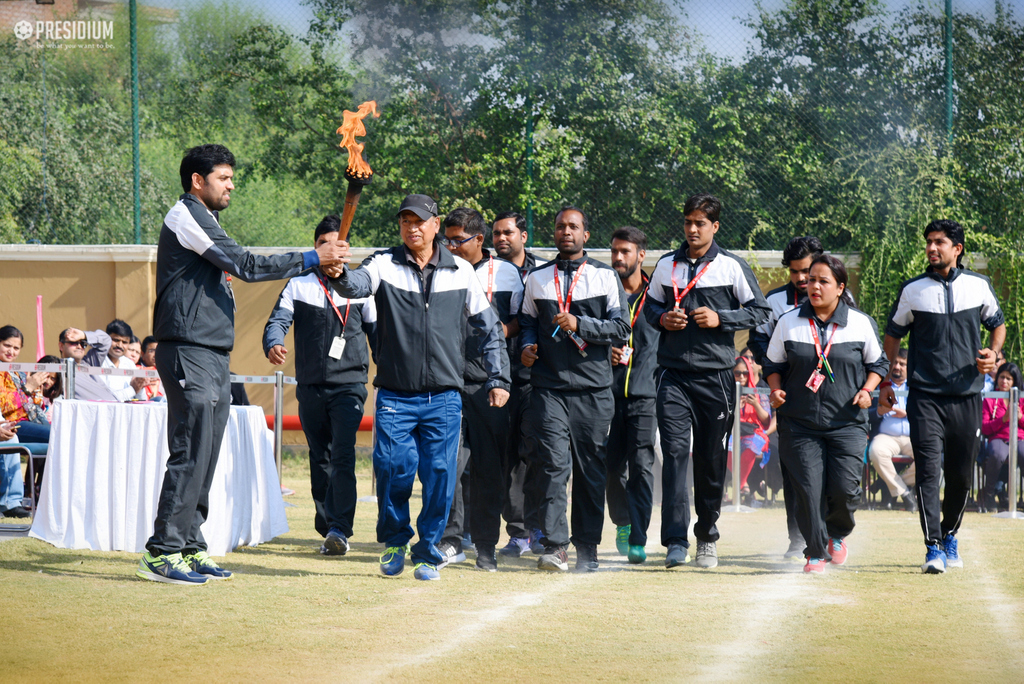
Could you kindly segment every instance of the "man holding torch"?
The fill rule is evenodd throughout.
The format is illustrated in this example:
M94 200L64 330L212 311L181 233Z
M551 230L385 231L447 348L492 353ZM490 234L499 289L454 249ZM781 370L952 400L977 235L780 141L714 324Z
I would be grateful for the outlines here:
M442 538L455 489L465 367L464 351L467 325L477 331L486 379L484 386L490 406L501 407L508 401L510 379L501 359L505 333L471 264L451 254L437 239L439 224L437 203L426 195L408 195L397 214L403 245L370 255L358 269L325 269L333 288L345 298L375 297L378 316L378 371L373 384L378 388L375 411L377 434L373 460L378 489L379 511L376 536L387 547L379 562L384 576L396 576L404 570L407 545L413 535L408 505L417 471L422 485L423 504L416 524L420 539L410 548L417 580L439 580L438 565L445 561L437 547ZM343 262L350 259L349 243L338 241Z

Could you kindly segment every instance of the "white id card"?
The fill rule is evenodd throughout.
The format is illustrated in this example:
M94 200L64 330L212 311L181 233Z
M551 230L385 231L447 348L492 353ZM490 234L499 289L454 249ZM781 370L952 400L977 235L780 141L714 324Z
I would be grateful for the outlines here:
M346 341L343 336L338 336L333 340L328 354L330 358L337 359L341 359L345 348Z
M621 351L621 355L620 357L619 364L624 365L629 365L630 359L633 352L633 348L629 346L624 346Z

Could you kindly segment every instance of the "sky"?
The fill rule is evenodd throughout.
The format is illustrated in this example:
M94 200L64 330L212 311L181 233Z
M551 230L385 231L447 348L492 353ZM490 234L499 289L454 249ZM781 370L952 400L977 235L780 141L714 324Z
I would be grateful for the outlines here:
M754 31L743 25L743 21L755 12L755 0L692 0L683 4L684 22L702 37L703 43L719 56L740 59L754 38ZM312 11L300 0L229 0L233 4L258 10L269 20L297 34L305 34L312 17ZM988 17L994 16L995 0L953 0L954 11L981 13ZM910 4L922 4L938 13L943 11L945 0L882 0L891 11L896 11ZM143 4L172 8L182 8L195 0L138 0ZM1004 0L1003 5L1011 10L1018 21L1024 21L1024 0ZM762 4L769 10L783 7L786 0L762 0ZM383 0L367 0L378 3Z

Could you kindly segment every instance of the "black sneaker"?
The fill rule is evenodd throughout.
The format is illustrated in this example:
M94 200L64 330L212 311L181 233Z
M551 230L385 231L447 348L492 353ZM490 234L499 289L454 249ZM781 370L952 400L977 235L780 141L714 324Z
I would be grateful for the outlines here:
M597 546L594 544L588 544L582 543L576 545L576 561L575 570L578 572L593 572L599 569Z
M334 556L342 556L346 554L350 547L347 537L339 530L332 528L326 537L320 549L321 555Z
M21 506L15 506L0 513L0 517L15 518L27 518L31 517L30 511Z
M476 544L476 551L477 556L476 561L476 569L489 572L497 572L497 566L495 550L494 546L486 546L482 544Z
M444 540L436 547L444 560L436 565L438 570L442 569L449 564L462 562L466 561L466 556L461 547L461 540L456 541Z
M548 546L538 560L538 569L557 572L566 572L568 569L568 558L566 549L560 546Z

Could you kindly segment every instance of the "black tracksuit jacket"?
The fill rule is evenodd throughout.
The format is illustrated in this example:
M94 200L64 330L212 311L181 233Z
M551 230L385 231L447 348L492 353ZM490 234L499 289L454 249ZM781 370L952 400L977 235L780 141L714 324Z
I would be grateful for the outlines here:
M569 390L609 389L612 384L611 345L629 337L628 302L617 273L609 266L584 254L582 258L570 261L557 259L531 271L525 284L523 304L519 317L522 332L519 339L520 350L531 344L538 344L538 358L531 370L530 382L535 387ZM555 286L556 269L563 303L576 272L585 264L585 269L573 290L569 312L578 318L578 334L588 345L586 358L579 353L575 344L561 330L553 339L552 334L556 328L552 320L558 310Z
M477 330L484 339L480 347L487 376L486 389L509 389L510 381L507 364L503 368L502 355L505 339L498 317L488 302L472 265L451 253L436 239L433 248L438 251L438 263L427 292L421 276L407 260L405 246L379 251L364 260L359 268L351 270L346 266L339 278L330 282L342 297L357 298L374 296L377 312L377 373L374 386L398 392L425 393L464 389L466 332L467 326Z
M658 366L688 372L731 369L736 362L735 331L756 327L767 319L770 309L751 269L745 261L713 243L706 254L693 262L687 258L688 246L683 245L676 251L661 258L652 273L645 310L648 322L661 333L658 354ZM679 304L689 315L696 308L707 307L718 314L721 324L713 329L701 328L691 320L681 331L666 331L660 323L661 316L675 307L672 277L674 271L680 293L707 262L708 270Z
M787 418L803 429L828 430L862 424L867 430L868 418L867 411L852 404L853 398L864 385L868 373L873 372L883 377L887 374L889 363L882 352L876 324L870 316L840 301L829 322L823 325L816 317L808 300L797 309L787 312L778 321L769 344L764 371L766 377L777 372L782 378L782 388L787 392L786 401L778 410L779 416ZM836 378L833 383L827 377L816 394L804 386L819 363L811 327L811 321L816 325L821 346L825 348L835 327L832 347L827 358Z
M912 332L909 342L908 363L908 383L910 388L931 394L965 396L980 393L984 386L984 379L977 369L976 360L981 344L980 326L984 325L990 332L1005 322L989 278L966 269L954 268L945 280L929 268L927 272L903 283L891 311L885 333L899 339Z
M246 282L282 279L298 275L304 270L320 264L316 251L268 256L253 255L240 247L226 234L219 224L216 213L209 210L193 195L187 193L182 195L165 217L158 241L156 284L156 302L154 307L153 334L159 342L171 341L187 343L230 352L234 343L234 297L226 278L226 272Z
M369 364L367 338L376 343L376 307L372 298L349 300L340 297L332 291L326 278L314 271L290 280L281 293L265 327L262 346L266 355L274 345L283 345L288 331L294 323L295 329L294 337L296 380L299 385L366 383ZM346 320L344 332L345 345L341 358L335 359L328 355L335 338L342 334L341 320L327 299L321 282L325 283L339 311Z

